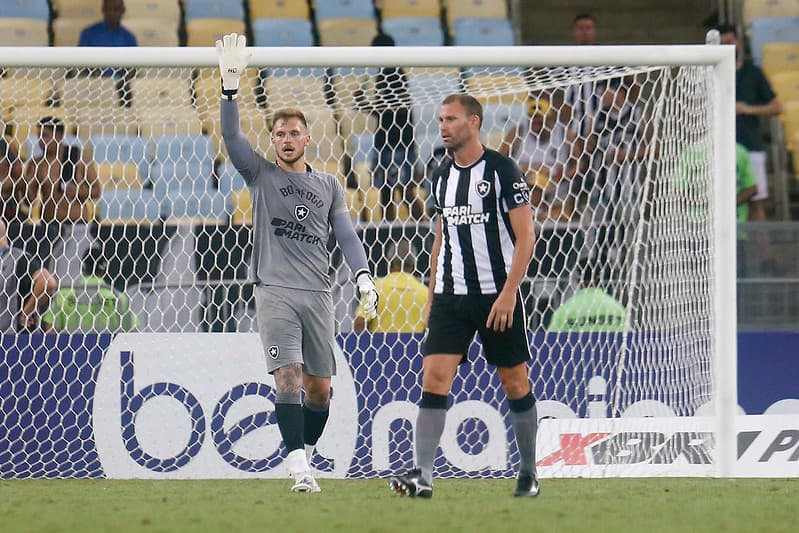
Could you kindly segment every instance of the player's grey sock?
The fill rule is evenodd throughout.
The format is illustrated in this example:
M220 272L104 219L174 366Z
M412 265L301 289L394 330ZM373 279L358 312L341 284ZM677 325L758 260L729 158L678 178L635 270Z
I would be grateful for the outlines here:
M289 453L290 452L297 449L304 449L304 421L300 393L282 393L278 392L276 396L275 410L278 426L285 445Z
M508 401L510 412L510 420L513 428L521 458L520 472L535 474L535 464L537 424L537 410L532 392L522 398Z
M323 405L314 404L306 400L303 405L304 425L304 439L306 445L316 445L324 429L329 416L329 404Z
M432 473L437 450L444 427L446 418L447 396L427 392L423 392L416 424L415 432L416 454L417 465L421 470L423 479L432 483Z

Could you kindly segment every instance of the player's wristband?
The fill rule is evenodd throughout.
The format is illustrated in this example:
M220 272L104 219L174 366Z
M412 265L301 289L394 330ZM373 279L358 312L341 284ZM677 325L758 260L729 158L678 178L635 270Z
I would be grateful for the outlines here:
M237 97L238 89L225 89L223 85L222 90L222 94L224 99L231 101L231 100L235 100Z
M355 277L356 283L361 275L366 275L371 281L372 277L372 276L369 270L367 269L361 269L355 273Z

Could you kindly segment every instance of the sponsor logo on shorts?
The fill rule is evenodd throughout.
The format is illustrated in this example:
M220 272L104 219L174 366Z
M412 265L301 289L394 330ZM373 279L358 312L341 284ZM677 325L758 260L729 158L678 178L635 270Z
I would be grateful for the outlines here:
M277 359L280 353L279 346L275 345L270 345L267 350L269 355L272 359Z

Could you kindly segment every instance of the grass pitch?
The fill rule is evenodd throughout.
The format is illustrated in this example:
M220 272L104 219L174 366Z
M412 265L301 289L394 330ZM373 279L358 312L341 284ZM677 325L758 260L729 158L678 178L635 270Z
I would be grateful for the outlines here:
M542 494L536 499L511 498L514 480L437 480L433 500L404 499L389 492L387 480L320 480L323 491L317 494L291 494L289 480L128 481L112 480L0 480L0 530L4 532L46 531L168 532L354 532L521 532L540 531L643 532L696 531L719 532L786 532L799 530L799 480L771 479L664 479L574 479L542 480Z

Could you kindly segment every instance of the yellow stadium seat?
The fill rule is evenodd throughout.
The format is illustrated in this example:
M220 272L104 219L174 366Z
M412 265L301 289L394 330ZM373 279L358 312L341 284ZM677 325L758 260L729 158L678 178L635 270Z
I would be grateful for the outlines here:
M290 0L258 0L250 3L250 16L251 20L263 19L285 18L310 19L310 12L308 4L304 1Z
M37 106L42 106L53 97L52 81L47 79L42 79L30 77L20 70L8 69L5 73L4 77L0 78L0 104L4 107Z
M139 46L179 46L178 30L177 30L179 22L169 19L155 19L143 18L129 19L125 18L124 24L135 36Z
M497 73L495 74L485 74L477 75L467 78L466 83L468 92L484 104L489 103L505 103L524 102L527 100L529 89L524 78L519 75Z
M108 76L76 76L72 78L63 79L55 81L55 89L62 106L77 112L78 109L88 107L116 107L120 105L119 95L115 80Z
M129 189L141 189L142 185L138 167L135 163L111 162L107 162L96 163L98 177L103 185L103 190L120 188Z
M61 0L57 2L53 2L57 18L81 19L91 19L95 21L99 21L103 19L102 6L102 1L92 0Z
M505 0L447 0L446 5L447 19L447 23L451 31L453 27L454 20L461 18L508 18L508 12L507 5Z
M150 107L139 111L141 130L141 135L147 137L153 137L165 135L202 135L202 124L194 107Z
M364 201L362 191L352 188L345 188L345 198L352 218L357 221L361 220L361 216L363 209Z
M215 113L218 119L221 94L221 89L218 68L200 70L193 84L194 90L194 102L201 116L207 113ZM248 69L240 80L237 102L240 109L258 107L255 87L260 83L254 69Z
M776 74L786 71L794 71L799 70L799 43L768 43L763 45L761 49L762 57L762 68L765 74L770 78Z
M788 71L775 74L771 78L771 84L778 98L783 105L793 101L799 101L799 71Z
M370 45L372 40L377 33L377 24L375 20L361 19L327 19L317 22L317 26L321 45L326 46L366 46Z
M370 222L383 222L383 207L380 200L380 191L374 187L369 187L363 196L364 200L363 215L363 220Z
M139 117L134 109L125 107L87 107L76 111L73 118L77 136L85 138L92 135L111 134L121 134L138 135L140 128Z
M304 113L308 122L309 132L311 136L311 142L306 151L306 159L309 161L323 161L327 163L333 160L337 166L342 156L344 151L342 138L338 134L337 124L332 112L328 109L320 110L306 110ZM336 167L336 174L339 172Z
M275 110L288 107L309 110L313 108L326 108L326 102L324 90L324 80L308 76L288 76L282 77L274 76L266 78L264 82L264 89L266 93L266 103L269 109Z
M0 18L0 46L48 46L49 42L48 33L48 22L44 20L21 18Z
M60 17L53 20L54 46L77 46L79 42L81 32L88 25L98 22L98 19L92 18L64 18Z
M382 0L380 7L381 13L383 19L411 17L429 17L440 18L441 8L439 0Z
M176 69L171 71L164 70L163 75L156 77L136 77L131 80L131 88L133 95L133 107L138 109L151 106L168 107L190 107L192 102L192 83L187 70L181 69Z
M169 22L179 23L181 15L179 0L125 0L125 6L126 8L125 17L122 22L124 26L128 26L132 19L148 19Z
M221 18L199 18L191 20L186 23L187 41L187 46L214 46L216 41L221 39L225 34L234 33L244 34L246 30L244 21Z
M752 21L761 18L790 17L799 16L799 0L744 0L742 8L744 25L748 27Z
M248 189L232 191L231 195L232 207L231 222L235 225L251 225L253 221L251 198Z

